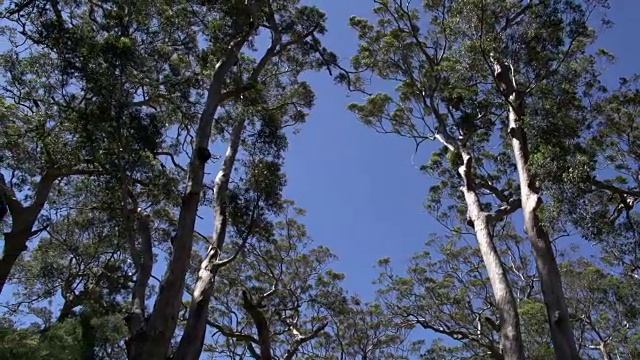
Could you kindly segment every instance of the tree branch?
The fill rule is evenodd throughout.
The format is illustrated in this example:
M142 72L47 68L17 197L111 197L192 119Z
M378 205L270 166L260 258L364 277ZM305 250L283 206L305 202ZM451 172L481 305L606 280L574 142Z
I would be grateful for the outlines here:
M492 194L500 201L504 203L508 203L511 199L511 198L507 196L504 192L488 182L488 181L481 179L477 179L476 182L477 186L488 191Z
M176 161L174 156L171 152L165 151L158 151L153 154L156 156L165 156L169 157L171 161L174 166L175 167L186 173L187 171L185 168Z
M227 259L221 260L216 261L215 266L219 268L223 268L233 262L245 248L255 229L256 218L258 206L260 200L258 199L254 205L250 217L250 225L245 234L241 242L235 252Z
M244 290L242 292L242 306L252 319L256 328L258 336L260 351L260 356L261 360L272 360L271 347L271 336L268 322L263 313L260 309L258 304L254 303L248 291Z
M235 339L239 341L246 341L244 342L259 344L259 340L250 335L238 332L236 332L221 325L213 322L207 319L207 325L217 330L221 334L226 337Z
M328 322L325 322L314 328L312 332L308 335L304 336L300 336L296 339L294 343L287 351L285 355L284 360L292 360L301 346L310 341L318 337L321 332L328 326ZM299 336L299 332L296 332ZM293 331L293 326L292 329Z
M517 211L522 206L520 198L516 198L509 200L509 202L493 212L488 214L488 220L494 223L500 221L506 217Z

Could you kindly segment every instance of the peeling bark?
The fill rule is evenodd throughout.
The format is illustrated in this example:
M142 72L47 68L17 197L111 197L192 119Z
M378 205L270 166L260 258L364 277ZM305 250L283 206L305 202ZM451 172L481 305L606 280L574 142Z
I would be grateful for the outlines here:
M520 188L524 222L527 235L531 243L535 256L537 272L541 280L542 293L547 313L547 317L556 359L561 360L580 359L570 321L559 269L548 233L541 224L537 212L543 203L534 175L528 170L529 156L529 150L525 132L522 126L522 120L525 115L524 95L517 88L510 66L496 63L496 79L501 86L504 97L508 100L509 106L508 120L509 132L512 142L512 147L520 182Z

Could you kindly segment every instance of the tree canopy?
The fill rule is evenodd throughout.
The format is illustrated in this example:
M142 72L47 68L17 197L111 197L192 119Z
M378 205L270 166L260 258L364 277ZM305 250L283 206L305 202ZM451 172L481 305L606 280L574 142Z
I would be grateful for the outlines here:
M150 360L247 359L265 360L618 359L640 359L640 231L640 75L629 74L613 83L604 70L616 57L598 44L600 34L613 26L607 0L370 0L371 16L343 18L358 46L352 54L340 54L326 37L331 30L323 5L294 0L170 1L11 0L2 3L0 33L6 45L0 48L0 219L3 246L0 261L0 359ZM340 267L360 254L339 257L305 227L306 210L286 195L289 145L314 111L319 88L309 79L326 78L352 102L344 110L345 121L358 121L374 132L399 136L417 148L429 147L429 159L415 159L427 190L414 196L424 200L426 241L414 238L416 252L408 260L385 256L376 263L371 295L353 291ZM404 186L401 178L382 191ZM349 198L334 206L349 208ZM375 140L383 147L388 136Z

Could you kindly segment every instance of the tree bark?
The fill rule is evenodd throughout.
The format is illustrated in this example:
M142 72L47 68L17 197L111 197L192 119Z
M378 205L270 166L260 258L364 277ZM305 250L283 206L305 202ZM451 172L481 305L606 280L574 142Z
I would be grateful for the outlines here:
M233 127L228 148L222 165L216 177L214 185L214 232L211 244L200 266L198 277L189 309L187 322L177 349L173 358L183 360L197 360L200 356L203 347L208 317L208 309L213 292L213 288L218 267L219 258L225 242L227 225L226 198L229 183L240 144L242 133L246 119L239 119Z
M456 138L452 136L447 127L444 116L437 111L438 107L433 98L430 98L430 107L434 112L437 123L435 138L451 150L457 152L462 156L463 164L458 170L463 180L463 185L461 189L464 195L467 206L467 217L472 224L475 232L479 247L488 275L499 312L502 353L505 359L514 360L524 360L524 346L522 340L517 303L513 294L511 285L490 231L490 226L516 210L522 204L516 199L510 199L509 203L495 212L490 214L482 210L480 198L477 191L477 185L473 175L473 157Z
M502 353L505 359L514 360L524 360L524 347L522 341L519 316L517 308L517 304L499 254L494 242L490 227L493 221L486 212L482 211L480 200L475 188L475 182L472 175L472 158L470 154L462 152L464 164L460 167L459 171L464 181L464 185L461 189L464 194L468 209L468 218L472 222L483 260L486 267L500 317L500 329L502 349Z
M211 243L201 264L188 315L187 323L176 352L173 358L183 360L198 360L203 347L208 317L208 309L213 292L213 288L218 269L221 263L219 258L225 244L227 224L226 201L228 186L240 145L242 133L247 119L238 119L232 129L228 148L222 165L215 179L213 204L214 210L214 232ZM282 37L272 16L271 15L272 37L270 46L266 51L248 78L248 84L256 83L265 68L275 55L282 41Z
M30 229L27 232L23 231L18 232L14 231L4 234L4 244L2 256L0 259L0 292L1 294L9 278L12 269L20 255L28 249L26 245L29 239Z
M37 185L33 201L30 205L25 207L20 201L15 198L15 195L6 182L4 176L0 173L0 195L6 203L10 214L12 218L12 227L10 232L4 234L4 244L2 256L0 259L0 294L1 294L13 268L17 260L22 253L27 250L27 243L29 239L39 234L41 230L33 230L38 217L44 207L55 182L55 181L65 174L61 172L52 170L44 173L41 177Z
M146 292L153 268L153 248L151 234L151 218L149 214L144 214L139 208L134 212L137 219L137 230L135 233L130 227L129 242L131 256L136 267L137 275L132 292L131 311L125 319L130 333L133 337L140 336L144 329L146 314ZM128 357L134 359L140 358L142 355L143 346L136 346L136 342L128 339L125 343L127 349ZM136 246L136 232L140 238L140 250Z
M160 285L153 309L147 321L144 331L137 334L130 334L129 343L132 347L142 346L144 349L137 350L135 360L164 360L168 356L172 338L176 328L179 313L181 308L186 274L189 268L197 213L202 191L205 172L205 166L211 155L208 149L215 115L218 108L225 98L223 91L226 76L229 71L237 62L240 51L249 38L254 29L248 29L243 35L230 44L226 56L218 62L209 86L205 108L201 114L196 132L194 148L189 165L188 185L182 200L176 233L173 240L173 251L164 277Z
M543 203L535 178L528 169L529 151L525 132L522 126L522 120L525 114L523 94L517 88L511 70L504 65L500 65L496 77L503 89L503 93L509 104L508 120L513 152L520 182L521 198L525 228L533 249L535 256L537 272L541 280L542 293L545 304L550 331L556 359L561 360L568 360L579 359L578 352L568 312L559 269L548 233L541 224L537 212Z

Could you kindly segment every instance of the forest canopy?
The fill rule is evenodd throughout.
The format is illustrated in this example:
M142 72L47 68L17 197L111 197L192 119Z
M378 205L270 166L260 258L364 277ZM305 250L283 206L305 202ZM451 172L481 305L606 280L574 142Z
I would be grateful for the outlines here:
M630 73L613 81L607 70L617 59L598 39L617 25L607 16L618 11L605 0L371 0L365 3L367 16L336 17L325 3L294 0L169 1L165 0L8 0L0 9L0 222L2 253L0 260L0 359L156 360L241 359L267 360L640 359L640 142L640 75ZM343 120L366 130L362 135L383 149L394 138L417 150L413 160L425 189L411 196L424 203L423 222L416 225L430 237L411 239L413 255L406 258L385 255L361 273L342 273L339 266L363 255L358 252L338 256L325 239L315 239L305 225L307 210L288 194L290 145L323 111L316 98L325 92L343 92L349 104L341 110ZM326 164L306 163L307 167L321 167L334 184L343 182L345 159L326 158ZM332 241L351 242L363 250L396 239L345 238ZM391 176L385 192L394 193L408 184L401 176ZM350 37L358 44L350 53L342 53L335 39ZM349 278L371 282L369 295L351 288ZM334 22L348 23L349 33L332 34ZM346 197L337 206L347 209L355 204ZM327 218L322 226L333 227L336 219ZM367 227L365 218L349 227Z

